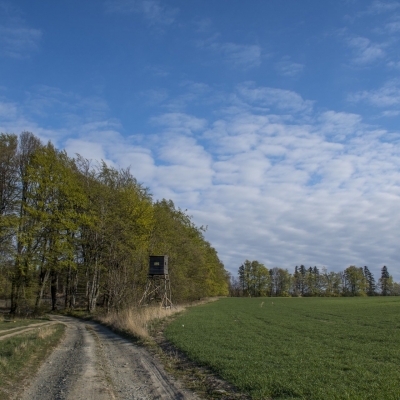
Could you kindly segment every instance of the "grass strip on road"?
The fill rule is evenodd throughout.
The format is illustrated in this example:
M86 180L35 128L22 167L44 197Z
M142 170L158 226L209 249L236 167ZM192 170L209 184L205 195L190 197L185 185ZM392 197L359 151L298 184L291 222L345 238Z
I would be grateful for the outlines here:
M8 319L7 317L3 317L0 321L0 331L3 331L16 328L25 327L32 324L43 322L48 322L50 318L46 318L24 319Z
M34 329L38 327L42 327L49 324L53 324L52 323L51 321L47 321L45 322L32 324L25 326L14 328L9 329L0 331L0 341L6 339L4 338L9 337L29 330Z
M65 327L61 324L54 324L49 326L38 327L31 331L19 334L10 338L1 341L0 350L0 398L5 400L11 397L11 392L14 396L16 391L21 390L21 385L22 377L26 380L34 374L43 362L59 342L63 334Z
M394 297L368 298L230 298L190 309L168 326L165 332L166 338L199 364L209 366L222 377L255 399L357 399L398 399L400 391L400 341L399 326L400 298Z

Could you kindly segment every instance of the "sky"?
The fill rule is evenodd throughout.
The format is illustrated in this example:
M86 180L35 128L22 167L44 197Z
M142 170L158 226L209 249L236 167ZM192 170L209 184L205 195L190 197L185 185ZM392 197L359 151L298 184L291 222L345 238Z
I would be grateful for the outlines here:
M368 0L212 0L41 0L0 0L0 132L17 133L29 130L45 142L49 140L72 156L78 153L89 159L102 160L117 168L130 168L132 173L153 195L154 200L168 198L192 216L194 224L207 227L205 237L217 251L226 269L236 275L238 267L247 259L262 262L268 268L278 267L293 270L296 265L324 267L331 271L342 271L350 265L368 266L378 280L382 266L386 265L396 281L400 281L400 146L400 1Z

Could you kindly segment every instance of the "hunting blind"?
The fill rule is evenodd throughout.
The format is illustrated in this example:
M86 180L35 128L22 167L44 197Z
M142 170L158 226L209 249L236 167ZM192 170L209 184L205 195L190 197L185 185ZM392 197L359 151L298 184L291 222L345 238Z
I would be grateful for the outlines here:
M150 256L149 269L149 275L168 275L168 256Z
M172 306L170 281L168 271L168 258L167 254L162 256L149 256L149 269L145 291L138 305L149 305L153 303L159 303L162 308L171 308Z

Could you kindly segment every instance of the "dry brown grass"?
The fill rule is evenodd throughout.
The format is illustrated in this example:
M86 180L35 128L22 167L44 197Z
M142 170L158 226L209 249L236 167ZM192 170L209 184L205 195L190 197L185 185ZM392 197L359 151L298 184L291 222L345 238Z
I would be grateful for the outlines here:
M53 335L54 331L55 333L55 328L51 326L47 326L43 327L37 329L39 330L38 336L40 339L44 339L49 336Z
M217 300L219 298L208 298L190 304L175 306L170 309L166 309L155 306L156 307L134 307L118 312L112 312L98 317L99 321L118 330L128 332L141 339L148 339L151 335L151 331L157 323L165 318L182 311L188 307L196 305L204 304L208 302Z
M100 317L99 320L103 323L111 326L118 330L125 331L130 333L140 338L145 339L150 338L150 330L155 321L158 321L183 310L183 307L174 307L171 309L165 309L158 307L143 307L141 308L131 308L118 312L111 312Z

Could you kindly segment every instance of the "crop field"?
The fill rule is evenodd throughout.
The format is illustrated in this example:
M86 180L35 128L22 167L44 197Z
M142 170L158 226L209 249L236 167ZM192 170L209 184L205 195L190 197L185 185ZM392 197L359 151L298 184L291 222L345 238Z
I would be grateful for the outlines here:
M198 363L209 366L223 378L256 399L375 399L400 399L400 297L370 297L366 298L228 298L189 309L167 327L165 334L168 339Z

